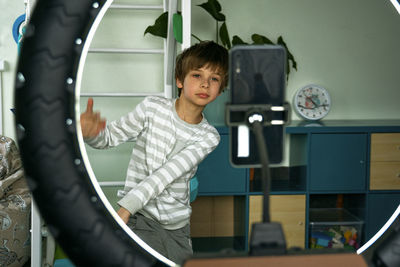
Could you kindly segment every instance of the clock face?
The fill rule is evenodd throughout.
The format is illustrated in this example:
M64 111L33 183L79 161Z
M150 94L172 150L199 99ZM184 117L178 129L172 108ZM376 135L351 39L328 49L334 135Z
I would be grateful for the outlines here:
M308 85L298 90L295 96L293 101L293 105L297 113L302 117L309 120L317 120L321 119L327 115L331 107L331 100L329 94L326 89L315 85Z

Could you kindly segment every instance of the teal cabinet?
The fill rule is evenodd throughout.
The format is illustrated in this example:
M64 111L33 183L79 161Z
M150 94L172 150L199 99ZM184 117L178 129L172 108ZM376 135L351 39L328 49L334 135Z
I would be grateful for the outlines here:
M271 195L303 195L305 200L304 211L305 219L299 224L299 220L294 220L299 225L304 228L305 242L305 248L309 247L311 233L313 229L310 214L310 208L325 209L345 209L360 220L355 223L361 226L361 243L365 242L379 230L400 203L400 190L390 187L383 190L373 190L370 186L370 171L371 135L378 133L400 133L400 120L392 121L360 121L348 120L346 121L326 121L309 125L302 122L292 122L286 129L286 133L291 135L288 159L288 166L275 166L271 168L272 184ZM221 137L220 145L199 165L197 175L199 182L199 198L194 203L192 229L197 225L199 231L194 242L199 242L212 240L212 245L206 244L200 248L196 247L196 251L212 252L213 248L217 250L226 247L241 250L248 250L248 231L254 218L250 211L251 199L262 194L261 189L257 184L259 176L257 170L253 172L248 169L233 168L229 161L229 129L222 126L219 130ZM343 221L346 226L349 222L340 217L327 220L327 226L332 221ZM218 205L218 209L210 216L209 211L215 210ZM287 203L281 202L282 206L289 207ZM293 236L289 235L285 238L293 240ZM211 230L206 233L204 229Z
M371 193L368 197L368 205L369 209L366 227L366 240L370 239L387 221L391 216L396 209L400 204L400 193Z
M371 136L375 135L392 133L400 133L400 120L344 120L324 121L316 123L300 122L292 122L286 129L286 133L290 134L292 139L299 141L291 143L290 151L291 151L290 159L297 159L294 163L300 162L306 165L307 171L306 179L307 183L306 191L308 196L306 215L311 208L344 209L359 219L358 225L362 226L361 243L368 241L387 221L400 203L400 189L389 184L395 180L392 173L388 172L388 168L384 168L374 171L374 179L379 181L381 187L372 186L371 180L372 168L371 159L377 152L389 157L394 153L397 153L398 144L394 141L383 138L378 149L372 149ZM309 216L307 226L307 238L310 238L311 225ZM332 218L332 221L338 219L342 220L342 218ZM298 157L302 157L303 161L299 161ZM390 177L389 182L384 179ZM329 219L325 224L330 224ZM395 165L391 161L390 166Z
M366 185L367 139L367 134L363 134L349 133L351 134L342 133L328 134L322 133L320 134L311 134L309 169L310 167L309 180L309 187L311 191L343 191L366 190Z
M198 191L199 195L210 194L224 194L229 193L233 194L240 193L245 193L247 188L246 184L248 170L243 168L233 168L229 161L229 136L227 131L220 131L221 140L217 148L200 164L196 175L199 181Z

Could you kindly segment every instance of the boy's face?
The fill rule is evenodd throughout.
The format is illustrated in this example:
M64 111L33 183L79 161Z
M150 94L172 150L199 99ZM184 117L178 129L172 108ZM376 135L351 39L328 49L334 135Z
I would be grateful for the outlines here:
M222 79L221 75L217 71L207 67L202 67L202 68L189 71L185 77L183 82L177 79L176 83L178 88L182 88L180 99L184 98L183 99L197 106L205 106L216 99L220 93L220 90Z

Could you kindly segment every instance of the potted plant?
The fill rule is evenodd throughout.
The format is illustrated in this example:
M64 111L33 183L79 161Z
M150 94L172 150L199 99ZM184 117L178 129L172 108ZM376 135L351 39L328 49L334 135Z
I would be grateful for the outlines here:
M226 21L226 16L221 12L222 10L220 3L216 0L208 0L208 1L198 6L205 10L216 21L216 43L220 41L222 45L228 49L236 45L251 45L249 44L258 45L266 44L275 45L280 45L284 47L287 53L287 67L286 74L288 79L291 68L297 70L297 63L293 55L289 50L282 36L279 36L275 43L265 36L255 33L251 34L251 39L252 43L245 42L241 37L234 35L231 41ZM154 24L147 27L144 34L148 33L157 36L164 38L167 38L168 12L165 12L156 19ZM175 38L178 42L182 43L182 18L179 11L178 13L173 15L174 34ZM191 34L195 39L202 41L197 35Z

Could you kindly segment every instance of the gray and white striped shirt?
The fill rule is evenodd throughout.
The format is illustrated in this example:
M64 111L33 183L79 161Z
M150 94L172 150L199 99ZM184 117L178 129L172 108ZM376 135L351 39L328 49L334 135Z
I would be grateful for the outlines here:
M135 142L128 168L125 186L124 190L126 194L117 204L129 210L132 215L138 212L158 222L166 229L174 230L182 227L189 223L191 211L189 189L190 180L196 172L198 164L218 145L220 137L216 129L208 123L204 116L202 121L198 124L190 124L180 119L176 112L175 105L175 99L169 99L158 97L146 97L134 110L120 119L107 124L106 128L96 138L84 140L90 145L96 148L106 148L116 146L124 142L131 141Z

